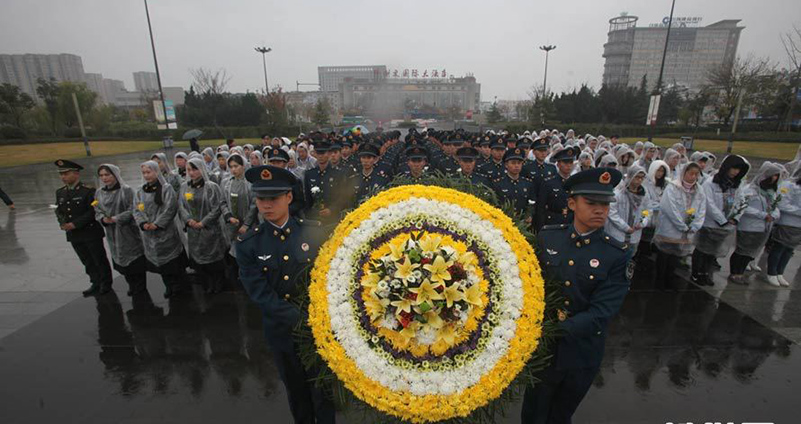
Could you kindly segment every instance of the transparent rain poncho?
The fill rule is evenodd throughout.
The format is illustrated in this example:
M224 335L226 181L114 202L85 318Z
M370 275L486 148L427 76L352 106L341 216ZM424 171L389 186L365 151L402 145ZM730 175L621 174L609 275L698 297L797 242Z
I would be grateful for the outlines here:
M95 209L96 219L101 223L105 230L109 247L114 264L124 267L129 265L144 254L141 236L133 217L134 201L135 194L133 188L126 184L121 177L119 168L114 164L101 164L98 170L107 169L115 178L117 182L111 187L107 187L98 179L97 189L95 195L96 204ZM111 224L102 223L103 218L112 218L116 221Z
M221 206L222 210L223 226L225 237L232 246L231 252L233 255L235 241L237 236L238 226L229 223L229 218L233 217L240 221L240 225L251 225L256 219L258 213L255 204L255 196L252 195L250 182L245 179L243 171L242 177L237 178L232 174L222 182L221 187L224 200ZM238 157L245 163L246 161L241 155L235 154Z
M191 181L187 176L187 181L182 184L178 201L179 205L178 212L180 219L186 230L189 256L199 264L209 264L223 259L228 247L220 225L221 207L224 199L219 185L211 181L202 160L197 158L189 159L187 167L194 166L201 172L201 178L197 181ZM202 228L196 229L188 225L190 219L204 224Z
M141 166L149 168L155 172L159 179L156 183L150 184L143 180L134 197L134 206L133 213L137 226L141 227L144 223L153 223L159 228L152 231L141 231L142 239L146 258L154 265L163 266L181 255L183 248L178 230L175 224L175 218L178 207L176 193L166 181L160 171L158 164L153 160L144 162Z
M154 153L151 158L157 158L163 165L161 169L161 172L168 184L170 184L176 192L180 189L182 178L174 173L171 166L169 161L164 153Z

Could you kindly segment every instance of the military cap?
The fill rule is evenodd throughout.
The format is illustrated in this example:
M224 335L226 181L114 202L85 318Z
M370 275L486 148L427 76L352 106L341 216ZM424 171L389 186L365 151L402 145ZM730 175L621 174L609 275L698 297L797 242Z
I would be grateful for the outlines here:
M330 145L329 151L341 151L342 147L342 146L339 142L335 142Z
M517 143L516 147L525 148L531 148L531 139L528 137L521 137L517 142Z
M350 138L341 140L339 144L343 147L352 147L353 145L353 137L348 137Z
M321 140L319 141L315 141L313 144L315 152L316 151L322 153L328 152L331 148L331 144L330 143L326 141Z
M372 144L366 144L362 146L361 146L358 152L358 157L365 156L371 156L376 157L380 156L380 152L379 148Z
M245 172L245 177L251 184L251 190L257 197L266 198L273 198L291 191L296 179L292 173L282 168L268 165L263 165L250 168Z
M278 148L273 148L268 150L267 155L267 161L282 161L289 162L289 156L287 152L282 149Z
M470 159L474 160L478 158L480 154L478 150L472 147L462 147L456 150L456 157L460 159Z
M460 144L464 142L463 138L459 135L456 134L450 137L449 137L442 142L442 143L447 145L450 144Z
M499 138L494 138L496 139L492 139L490 145L491 149L506 149L507 147L505 142Z
M479 140L478 144L481 146L488 146L491 144L491 140L490 137L486 136L487 137L480 137Z
M547 138L538 138L533 141L531 148L537 150L542 149L546 149L550 147Z
M408 159L420 158L428 160L428 152L426 148L419 146L411 146L405 150L405 154Z
M603 167L601 168L594 168L576 173L567 179L564 184L564 189L569 196L581 195L598 202L606 203L610 203L614 201L614 189L620 182L623 176L621 172L616 169Z
M512 149L508 149L505 153L503 157L503 162L514 159L524 161L525 159L524 154L526 153L519 147Z
M555 153L550 160L553 162L568 160L575 160L578 149L571 147L567 147Z
M59 173L71 171L79 171L85 169L80 165L71 161L63 159L58 159L54 163L58 168Z

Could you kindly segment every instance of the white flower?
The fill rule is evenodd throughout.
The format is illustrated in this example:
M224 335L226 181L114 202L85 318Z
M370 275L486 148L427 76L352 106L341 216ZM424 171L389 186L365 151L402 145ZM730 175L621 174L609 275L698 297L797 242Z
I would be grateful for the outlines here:
M321 192L321 191L320 187L316 186L313 186L310 191L311 191L312 194L317 194Z

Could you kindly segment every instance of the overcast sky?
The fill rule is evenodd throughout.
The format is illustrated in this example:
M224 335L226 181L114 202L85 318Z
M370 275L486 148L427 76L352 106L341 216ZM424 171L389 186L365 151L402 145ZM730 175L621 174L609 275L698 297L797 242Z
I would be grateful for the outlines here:
M555 43L549 66L549 87L553 90L566 90L586 83L599 87L603 70L602 54L610 18L625 12L640 18L638 27L659 21L670 12L670 0L556 0L552 1L398 0L274 1L260 0L150 0L150 10L164 86L190 86L189 68L225 68L231 77L229 89L235 92L254 91L263 88L262 56L252 49L258 44L274 48L268 55L268 74L271 87L277 84L294 91L296 81L317 82L317 65L386 65L391 69L446 69L450 75L474 74L481 85L482 99L523 99L534 84L542 84L544 55L536 46ZM85 72L101 73L107 78L122 79L129 90L134 90L132 72L154 70L142 0L1 0L0 5L0 53L72 53L82 56ZM801 3L797 0L677 0L675 16L702 16L704 26L725 19L743 19L739 54L753 54L784 62L780 34L801 23Z

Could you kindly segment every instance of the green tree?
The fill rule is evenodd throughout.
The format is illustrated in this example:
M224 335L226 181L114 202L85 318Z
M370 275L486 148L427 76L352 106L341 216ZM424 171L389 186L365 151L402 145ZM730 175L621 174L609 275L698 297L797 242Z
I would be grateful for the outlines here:
M264 112L261 116L261 127L264 132L271 134L285 134L289 129L289 112L286 101L286 97L280 88L261 97L260 99Z
M496 102L493 102L493 103L490 109L487 113L487 122L491 124L494 124L502 120L502 117L499 109Z
M50 119L50 125L53 135L57 135L57 117L59 109L58 102L60 88L58 82L53 78L46 80L42 78L38 78L36 92L38 96L44 103L45 107Z
M314 112L312 118L312 122L319 127L322 127L330 125L330 119L331 107L327 99L328 98L320 98L315 105Z
M58 118L67 128L71 128L77 124L77 117L72 97L73 92L76 96L81 114L85 122L89 122L93 110L97 99L97 94L89 89L85 83L76 83L69 81L64 81L59 84L59 95L57 99L58 109Z
M35 103L32 97L26 93L22 92L18 86L5 83L0 86L0 114L8 116L13 124L18 128L23 129L22 120L23 115L34 107Z

